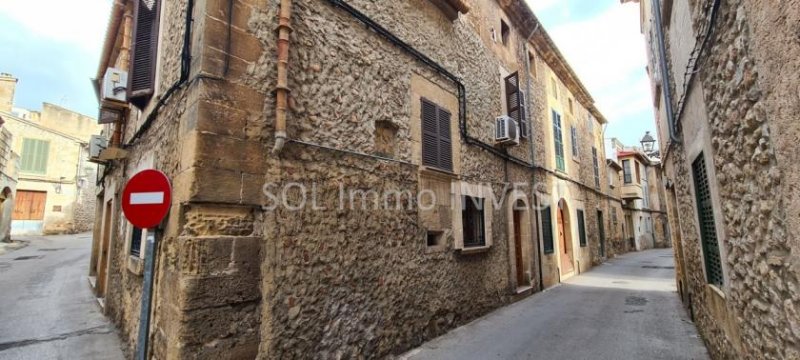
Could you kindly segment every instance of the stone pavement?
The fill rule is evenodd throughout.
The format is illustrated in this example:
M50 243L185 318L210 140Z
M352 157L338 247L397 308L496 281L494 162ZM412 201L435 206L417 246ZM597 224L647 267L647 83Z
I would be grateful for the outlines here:
M429 342L401 356L404 359L483 359L674 359L708 359L707 352L677 295L674 277L674 265L671 249L659 249L627 254L607 262L584 274L571 278L561 285L496 311Z
M91 234L38 237L20 237L15 239L29 242L27 247L0 255L0 359L123 359L121 346L114 328L101 313L87 281L91 243Z

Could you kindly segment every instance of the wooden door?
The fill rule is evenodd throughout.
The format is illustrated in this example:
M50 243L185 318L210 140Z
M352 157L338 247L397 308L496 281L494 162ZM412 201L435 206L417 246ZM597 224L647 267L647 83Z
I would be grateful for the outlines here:
M105 297L105 293L107 277L107 269L111 227L111 220L112 202L108 201L106 204L104 213L102 233L102 242L100 248L96 271L97 275L95 292L97 296L102 298Z
M36 191L18 190L16 195L14 209L12 216L12 220L43 220L47 194L46 192Z
M521 211L514 211L513 216L514 238L516 269L517 286L527 285L527 282L525 276L522 248L521 219Z
M558 221L558 231L559 243L561 250L561 254L560 258L562 271L563 274L574 272L572 261L571 252L571 244L569 244L568 238L566 234L565 225L565 221L563 211L563 209L559 209L557 223Z

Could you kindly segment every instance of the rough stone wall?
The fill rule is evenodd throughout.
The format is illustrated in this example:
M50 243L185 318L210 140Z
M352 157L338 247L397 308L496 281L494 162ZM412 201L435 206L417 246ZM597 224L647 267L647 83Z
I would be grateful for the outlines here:
M682 146L674 146L676 184L681 224L686 269L696 322L714 358L755 358L778 359L799 357L800 319L797 314L798 298L797 243L793 231L797 212L790 212L793 197L775 196L789 190L784 180L792 181L797 163L787 154L786 136L797 133L795 124L786 120L791 107L797 108L796 87L797 71L797 52L787 52L782 38L791 41L796 38L797 2L767 5L762 2L726 1L721 5L713 39L697 81L708 114L711 141L713 165L716 172L721 208L717 220L724 225L723 260L726 271L725 297L722 301L710 291L704 277L691 187L690 162ZM701 29L706 20L703 11L710 1L692 1L694 29ZM790 72L789 78L779 76L783 68ZM775 156L778 148L784 157Z
M289 86L292 90L288 120L288 138L361 153L386 155L386 134L375 130L383 125L394 130L392 162L289 142L280 156L270 153L273 134L277 0L244 0L234 2L230 48L227 43L227 2L209 0L195 10L192 70L205 75L174 95L147 133L129 152L126 171L118 167L111 173L118 185L149 160L173 180L174 203L160 240L153 334L153 353L156 358L261 358L385 356L398 353L514 300L506 203L492 210L492 247L483 253L464 255L453 250L453 235L446 236L444 249L434 252L426 246L426 230L416 210L377 210L369 208L314 210L262 209L271 200L262 193L264 182L282 186L296 181L315 189L320 205L335 208L340 184L348 190L409 191L399 203L414 205L423 183L413 150L411 79L417 75L454 97L455 86L324 0L294 1ZM483 21L499 8L493 1L489 10L476 6L467 18L451 23L427 0L405 2L356 0L348 2L462 78L467 90L467 119L470 135L492 144L495 116L502 112L500 67L503 61L469 23ZM140 261L128 256L129 226L122 220L116 222L108 306L130 350L136 333L141 286ZM460 180L470 184L486 184L498 199L508 192L508 183L538 181L552 183L552 176L515 165L459 141ZM176 79L185 1L167 2L163 10L159 84L163 92ZM602 205L596 194L573 184L569 189L585 203L589 241L581 267L587 269L599 260L594 209ZM536 154L545 154L544 131L550 131L549 114L533 128ZM532 97L545 93L545 77L534 80ZM509 151L524 159L529 159L529 142ZM125 128L128 139L143 121L138 116ZM594 184L590 158L588 172L579 173L587 184ZM537 112L548 113L541 102L533 102ZM510 53L520 65L526 54ZM528 203L533 204L534 194L527 188ZM301 198L290 192L290 204ZM540 285L534 273L532 286Z
M79 165L80 171L78 176L77 197L72 215L73 219L73 232L83 232L90 231L94 228L95 216L96 195L97 185L96 187L97 176L96 165L92 164L87 161L88 155L88 146L84 146L81 159Z

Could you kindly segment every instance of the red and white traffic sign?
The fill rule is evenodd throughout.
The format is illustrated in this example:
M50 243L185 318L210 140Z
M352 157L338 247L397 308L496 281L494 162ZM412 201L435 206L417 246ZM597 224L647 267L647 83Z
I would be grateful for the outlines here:
M122 209L125 216L133 225L139 228L152 228L158 225L166 215L170 207L171 197L171 185L169 180L165 174L157 170L149 169L135 174L128 182L123 190Z

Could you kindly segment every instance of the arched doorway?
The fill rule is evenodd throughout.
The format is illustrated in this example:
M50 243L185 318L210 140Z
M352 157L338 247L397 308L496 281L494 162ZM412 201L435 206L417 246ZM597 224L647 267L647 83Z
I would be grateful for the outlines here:
M557 221L557 226L559 245L559 255L561 267L561 272L562 276L574 272L573 259L573 249L570 228L571 230L570 222L569 209L565 200L561 199L558 204Z

